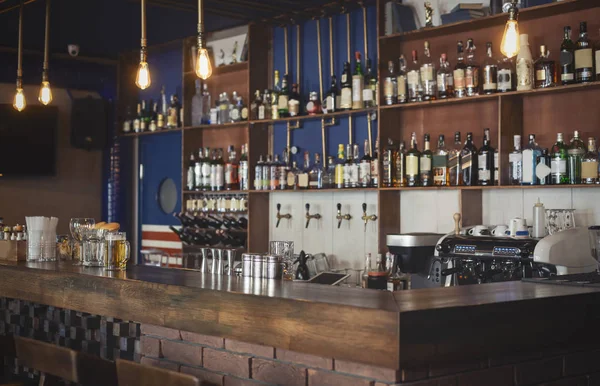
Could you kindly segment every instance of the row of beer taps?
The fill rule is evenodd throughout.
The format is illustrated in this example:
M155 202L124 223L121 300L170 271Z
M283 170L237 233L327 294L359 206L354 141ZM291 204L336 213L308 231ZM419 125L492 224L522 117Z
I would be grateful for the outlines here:
M366 233L367 226L370 221L376 221L378 217L374 214L367 214L367 204L363 202L362 207L363 214L361 218L364 223L364 230ZM336 217L338 230L344 220L350 221L352 217L350 213L342 214L342 207L341 203L337 203L337 213ZM306 202L305 206L306 212L305 217L306 219L305 228L308 228L312 219L319 220L323 217L318 213L310 214L310 204ZM276 219L277 217L276 227L279 227L281 219L285 219L289 220L293 217L290 213L282 214L281 211L281 205L279 202L277 205L277 210Z

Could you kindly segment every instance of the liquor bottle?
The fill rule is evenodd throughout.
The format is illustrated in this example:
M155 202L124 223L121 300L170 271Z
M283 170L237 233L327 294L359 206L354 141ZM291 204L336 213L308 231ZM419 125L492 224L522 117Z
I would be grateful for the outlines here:
M377 90L377 76L372 73L372 64L371 59L366 59L366 71L364 79L363 100L363 108L371 108L376 106L376 101L375 94Z
M150 131L154 131L156 130L155 126L153 129L155 130L150 130L151 128L151 122L153 118L153 106L154 104L152 99L150 99L150 100L146 105L145 113L144 114L144 118L146 130Z
M169 106L167 102L166 91L164 84L161 88L160 97L160 103L157 122L158 129L164 129L167 125L168 116L168 112Z
M394 144L392 139L388 138L387 144L382 153L382 173L381 179L382 187L393 187L393 175L395 170L394 159Z
M142 99L141 104L141 108L139 116L140 117L140 121L139 132L144 132L148 129L147 124L146 118L147 114L147 110L146 101Z
M287 176L287 189L291 190L295 190L298 189L298 178L299 172L296 161L294 161L293 160L291 169L288 171Z
M461 133L457 131L454 136L454 144L453 148L449 151L448 158L449 186L460 186L464 183L462 182L461 163L461 152L462 150Z
M259 118L259 109L262 105L262 99L261 95L260 90L256 90L255 94L255 98L254 100L251 104L250 113L251 120L255 120L264 119L264 108L263 111L263 118Z
M379 144L378 140L376 140L374 152L372 153L371 162L371 186L374 187L378 187L379 179L379 167L378 152Z
M424 41L424 54L423 63L420 69L421 80L423 88L423 100L429 101L437 99L437 77L435 65L431 57L430 49L430 45L429 41Z
M345 61L343 71L341 79L341 93L340 110L348 110L352 109L353 88L352 80L350 72L350 63Z
M238 101L238 95L236 91L233 91L232 98L232 102L229 108L229 114L230 120L229 122L233 123L242 121L241 120L241 106L239 106Z
M399 70L397 76L397 103L405 103L408 101L407 86L407 68L406 59L402 53L399 58Z
M278 93L278 110L279 118L285 118L290 116L289 112L289 108L290 92L288 88L288 75L284 74L282 79L281 88Z
M521 150L521 135L514 135L513 141L514 149L509 155L509 185L520 185L522 177L522 164L523 156Z
M309 189L322 189L322 177L323 171L321 166L320 157L320 153L315 153L314 163L310 169L308 174L309 184Z
M424 138L424 151L421 153L419 165L420 178L421 186L433 186L433 181L432 164L433 154L430 148L430 135L425 133Z
M388 61L388 72L385 78L384 83L384 103L387 105L392 105L398 103L398 78L396 74L395 74L393 61Z
M455 96L459 98L465 97L467 95L466 90L466 85L465 72L467 67L464 61L464 47L462 41L458 41L457 46L457 62L454 69L453 73L455 92Z
M262 190L263 186L262 185L263 176L262 178L264 160L262 155L260 155L259 159L255 167L254 180L254 186L255 190Z
M488 186L494 184L494 178L493 174L495 169L494 166L494 149L490 145L490 138L489 129L485 128L484 133L483 146L479 149L478 156L478 184L482 186Z
M304 151L304 161L303 166L298 176L298 185L299 189L307 189L309 188L309 184L310 162L310 156L308 151Z
M363 271L362 278L362 285L361 283L362 288L368 288L368 278L369 274L372 270L371 257L371 253L366 253L365 258L365 267Z
M522 34L519 36L520 40L520 49L517 58L516 68L517 78L517 91L533 90L534 82L534 66L532 56L529 47L528 38L528 34Z
M445 186L449 185L448 160L448 152L445 145L445 139L444 135L439 135L437 150L433 156L433 177L434 185L439 186Z
M338 190L344 188L344 167L345 163L344 148L344 144L338 144L338 155L336 164L335 169L335 186Z
M324 109L326 113L333 113L337 111L339 106L337 104L338 91L336 75L332 75L331 80L331 86L327 94L325 102L325 109Z
M272 116L271 111L271 102L270 104L271 98L270 93L268 89L265 89L263 93L263 98L262 102L263 103L258 106L258 120L267 120L271 119Z
M598 158L598 154L596 150L596 140L591 137L588 140L588 152L584 156L582 162L582 166L581 183L586 184L596 184L599 180Z
M364 75L362 67L361 58L361 54L357 51L355 54L355 59L356 59L354 72L352 76L352 109L363 109L363 99L364 79Z
M406 176L407 186L412 187L419 186L420 180L419 169L419 162L421 155L417 148L417 143L416 134L414 131L411 136L411 148L407 151L405 165L406 163Z
M280 79L280 75L278 70L275 70L274 74L274 78L273 89L271 93L271 100L270 104L271 108L271 115L272 119L280 119L279 112L279 96L281 92Z
M600 40L596 42L595 47L595 69L596 74L595 79L596 81L600 81Z
M499 185L499 150L497 147L494 152L494 185Z
M151 109L150 116L150 120L148 125L149 131L154 132L157 130L157 119L158 103L154 102L151 101L151 105L150 103Z
M195 84L195 94L192 98L191 105L191 122L192 126L198 126L202 124L203 100L202 96L201 83L200 79L196 79Z
M347 143L346 148L346 160L344 166L344 188L350 188L354 186L352 186L353 178L353 163L354 165L353 158L352 145Z
M228 149L228 158L225 164L224 169L224 184L225 190L239 190L239 179L238 175L239 169L239 165L237 162L237 154L235 150L233 145L230 145Z
M569 180L567 172L567 157L568 159L567 147L564 142L563 137L563 133L557 133L557 139L551 150L551 183L557 185L564 184L568 184Z
M528 143L525 147L522 152L522 176L521 181L522 185L534 185L537 183L536 170L536 163L537 159L541 154L541 149L535 141L535 134L530 134Z
M420 66L418 60L417 51L413 49L412 54L412 62L409 68L407 75L408 92L409 102L419 102L423 100L423 90L421 80L420 70Z
M440 67L437 73L437 85L439 98L442 99L452 98L454 95L454 86L453 73L447 60L447 55L443 52L440 57Z
M210 187L209 191L216 191L217 189L217 172L216 167L217 169L216 156L216 149L210 153Z
M465 145L461 151L461 171L462 175L463 185L468 186L473 186L477 185L478 179L478 154L477 149L473 143L473 136L471 132L468 132Z
M394 169L392 181L394 187L402 187L406 186L406 153L405 142L401 141L398 149L394 153Z
M239 189L245 191L250 190L249 177L249 165L247 151L248 153L248 145L243 143L241 150L241 154L239 164L239 171L238 175L239 179Z
M365 140L364 145L364 154L360 161L359 169L359 173L360 187L367 188L371 186L371 161L369 144L368 140Z
M580 184L581 182L582 171L581 168L582 160L586 152L585 146L583 142L579 136L579 132L576 130L570 144L568 151L568 175L570 184Z
M479 95L479 76L480 76L479 72L480 68L478 64L475 59L475 54L476 48L473 39L469 38L467 41L467 54L465 76L465 84L466 88L467 96L474 96Z
M219 107L219 120L220 124L224 124L230 122L230 111L229 107L230 103L229 98L226 92L225 92L220 95L219 102L220 100Z
M359 148L358 144L352 144L352 163L350 166L350 188L357 188L361 186L360 175L360 163Z
M273 161L272 155L267 155L266 160L263 164L262 181L262 190L270 190L271 174L271 165Z
M210 124L211 122L210 116L211 104L211 95L209 91L208 90L208 86L205 82L203 85L202 100L201 124Z
M280 181L279 174L281 164L278 153L277 155L276 153L273 160L270 164L269 178L269 188L271 191L278 190Z
M204 154L202 155L201 148L199 154L199 162L201 162L201 174L202 178L200 186L201 186L201 190L206 191L211 190L211 164L212 166L211 153L210 148L206 147L204 150Z
M306 106L306 111L308 115L315 115L322 114L323 112L321 102L317 93L317 92L312 91L309 96L309 100Z
M288 173L290 169L290 162L288 149L287 148L282 151L282 158L277 171L277 177L279 181L278 186L278 190L285 190L287 187L287 179Z
M499 64L498 69L498 81L497 92L508 92L516 90L516 80L515 67L512 59L507 58L503 57Z
M336 165L335 164L334 157L330 156L329 156L327 160L327 164L325 169L324 167L323 178L323 189L330 189L335 188L335 169Z
M224 190L224 169L223 150L218 148L217 152L216 165L216 190L219 191Z
M536 61L534 65L535 67L535 88L543 88L552 87L556 85L556 71L555 62L549 59L550 52L545 45L540 45L540 57Z
M579 38L576 43L576 47L574 52L575 60L575 67L576 79L578 83L591 82L595 79L593 61L593 49L587 33L587 22L580 22L580 31Z
M187 190L190 191L194 190L196 186L196 165L197 163L195 159L194 153L191 153L190 156L188 165L187 170Z
M563 85L572 84L576 82L575 70L575 59L574 54L576 46L571 39L571 26L564 26L564 38L561 44L560 51L561 82Z
M487 41L486 45L487 53L486 58L483 63L483 90L484 94L491 94L497 92L498 84L498 65L497 61L493 58L492 43Z
M122 131L123 133L127 133L131 132L133 124L133 119L130 106L127 106L126 113L123 122L122 127Z
M141 118L142 116L141 103L138 103L137 106L137 113L135 118L133 119L132 126L134 132L137 133L141 132Z
M248 120L249 115L249 111L248 106L244 104L242 96L238 96L237 99L237 108L240 112L240 120L244 121Z
M538 185L551 185L551 161L549 151L547 148L543 148L541 155L537 158L536 165L536 176Z

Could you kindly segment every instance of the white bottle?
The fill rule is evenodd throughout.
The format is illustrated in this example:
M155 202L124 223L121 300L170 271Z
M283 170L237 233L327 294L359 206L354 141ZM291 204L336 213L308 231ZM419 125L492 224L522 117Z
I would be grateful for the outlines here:
M520 91L533 89L534 81L534 65L533 60L529 46L527 34L520 34L520 49L517 58L516 68L517 78L517 90Z
M545 208L538 198L537 204L534 204L533 211L533 221L532 238L542 238L546 236L545 217Z

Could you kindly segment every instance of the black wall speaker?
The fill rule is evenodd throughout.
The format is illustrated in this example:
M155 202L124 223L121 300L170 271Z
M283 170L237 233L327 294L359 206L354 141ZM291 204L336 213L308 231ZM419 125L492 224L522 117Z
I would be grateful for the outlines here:
M106 102L102 99L87 97L86 98L72 99L71 132L71 145L76 148L91 150L99 150L104 149L107 145L108 137L107 114L107 109Z

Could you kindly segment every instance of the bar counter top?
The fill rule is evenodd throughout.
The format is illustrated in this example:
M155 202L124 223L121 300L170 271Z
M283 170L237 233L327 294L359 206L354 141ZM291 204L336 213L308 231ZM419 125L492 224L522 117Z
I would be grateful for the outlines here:
M278 347L308 354L340 358L356 362L398 369L449 358L477 356L483 350L490 354L559 346L564 343L598 343L598 334L592 333L600 320L600 291L590 288L511 282L459 287L392 292L328 286L307 283L217 276L187 270L137 266L125 272L109 272L99 268L86 268L66 263L20 263L0 262L0 296L176 329Z

